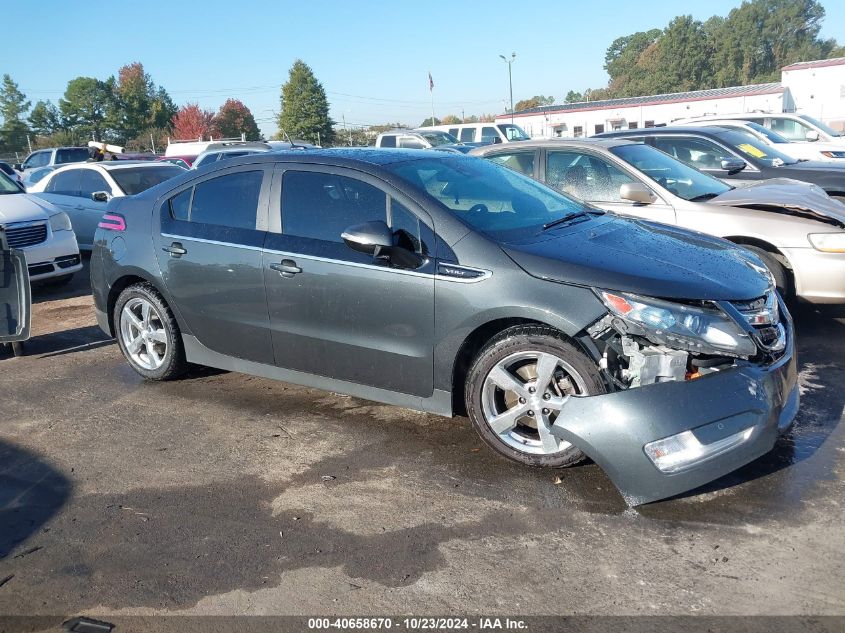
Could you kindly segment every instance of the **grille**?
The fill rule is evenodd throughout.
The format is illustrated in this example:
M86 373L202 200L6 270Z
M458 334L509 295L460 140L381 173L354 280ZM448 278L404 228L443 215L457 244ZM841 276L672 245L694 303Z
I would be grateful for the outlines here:
M21 248L35 245L44 242L47 237L47 228L46 223L17 227L6 227L6 235L8 243L11 248Z

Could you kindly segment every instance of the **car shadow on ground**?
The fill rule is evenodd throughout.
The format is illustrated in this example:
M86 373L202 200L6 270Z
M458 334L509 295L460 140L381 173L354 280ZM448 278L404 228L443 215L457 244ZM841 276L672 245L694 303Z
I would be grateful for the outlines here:
M801 400L799 412L791 429L779 439L772 451L745 466L710 483L667 500L680 500L701 497L751 482L766 488L766 498L777 498L785 509L806 498L806 492L817 482L834 476L829 471L829 463L823 460L809 460L816 454L840 423L845 405L845 392L841 387L845 379L845 369L832 354L832 342L845 339L845 325L839 317L842 313L837 309L824 309L798 308L795 315L796 340ZM663 502L658 502L642 508L646 513L657 515L661 513L660 507L674 505Z
M0 440L0 561L12 554L14 558L22 558L34 552L27 549L26 541L43 527L66 504L73 486L63 474L40 457L29 451L13 444ZM0 584L10 579L0 570Z
M36 356L49 357L95 349L115 343L114 339L109 338L97 325L91 325L35 336L26 341L22 345L22 356ZM13 358L12 350L6 346L0 346L0 361Z

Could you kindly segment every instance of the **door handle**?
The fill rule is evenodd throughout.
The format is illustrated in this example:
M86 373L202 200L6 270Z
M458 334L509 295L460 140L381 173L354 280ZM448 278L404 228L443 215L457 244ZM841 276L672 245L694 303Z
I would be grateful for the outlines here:
M279 263L274 263L270 264L270 268L280 273L284 277L289 278L296 274L301 273L302 269L296 265L295 261L288 259L284 259Z
M177 258L187 253L187 251L180 242L174 242L169 246L163 247L162 251L169 253L173 257Z

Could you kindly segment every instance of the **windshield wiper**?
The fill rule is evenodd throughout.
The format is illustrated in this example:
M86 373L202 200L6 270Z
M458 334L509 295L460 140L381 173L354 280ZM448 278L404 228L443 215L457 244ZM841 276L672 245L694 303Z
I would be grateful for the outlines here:
M701 202L709 200L716 197L721 194L719 194L710 192L701 194L688 200L694 202Z
M578 219L579 222L585 220L589 214L602 215L606 212L596 209L592 209L590 210L584 210L573 212L560 218L551 221L543 225L543 230L544 230Z

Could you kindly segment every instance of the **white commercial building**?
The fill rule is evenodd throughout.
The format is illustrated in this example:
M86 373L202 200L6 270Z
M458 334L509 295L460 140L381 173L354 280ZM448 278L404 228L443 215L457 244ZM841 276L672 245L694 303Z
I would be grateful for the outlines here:
M651 127L694 116L732 114L750 112L795 112L815 117L838 129L845 129L845 57L798 63L782 68L782 82L741 86L658 95L546 106L498 116L495 122L502 123L513 121L534 138L572 137L591 136L605 131Z

